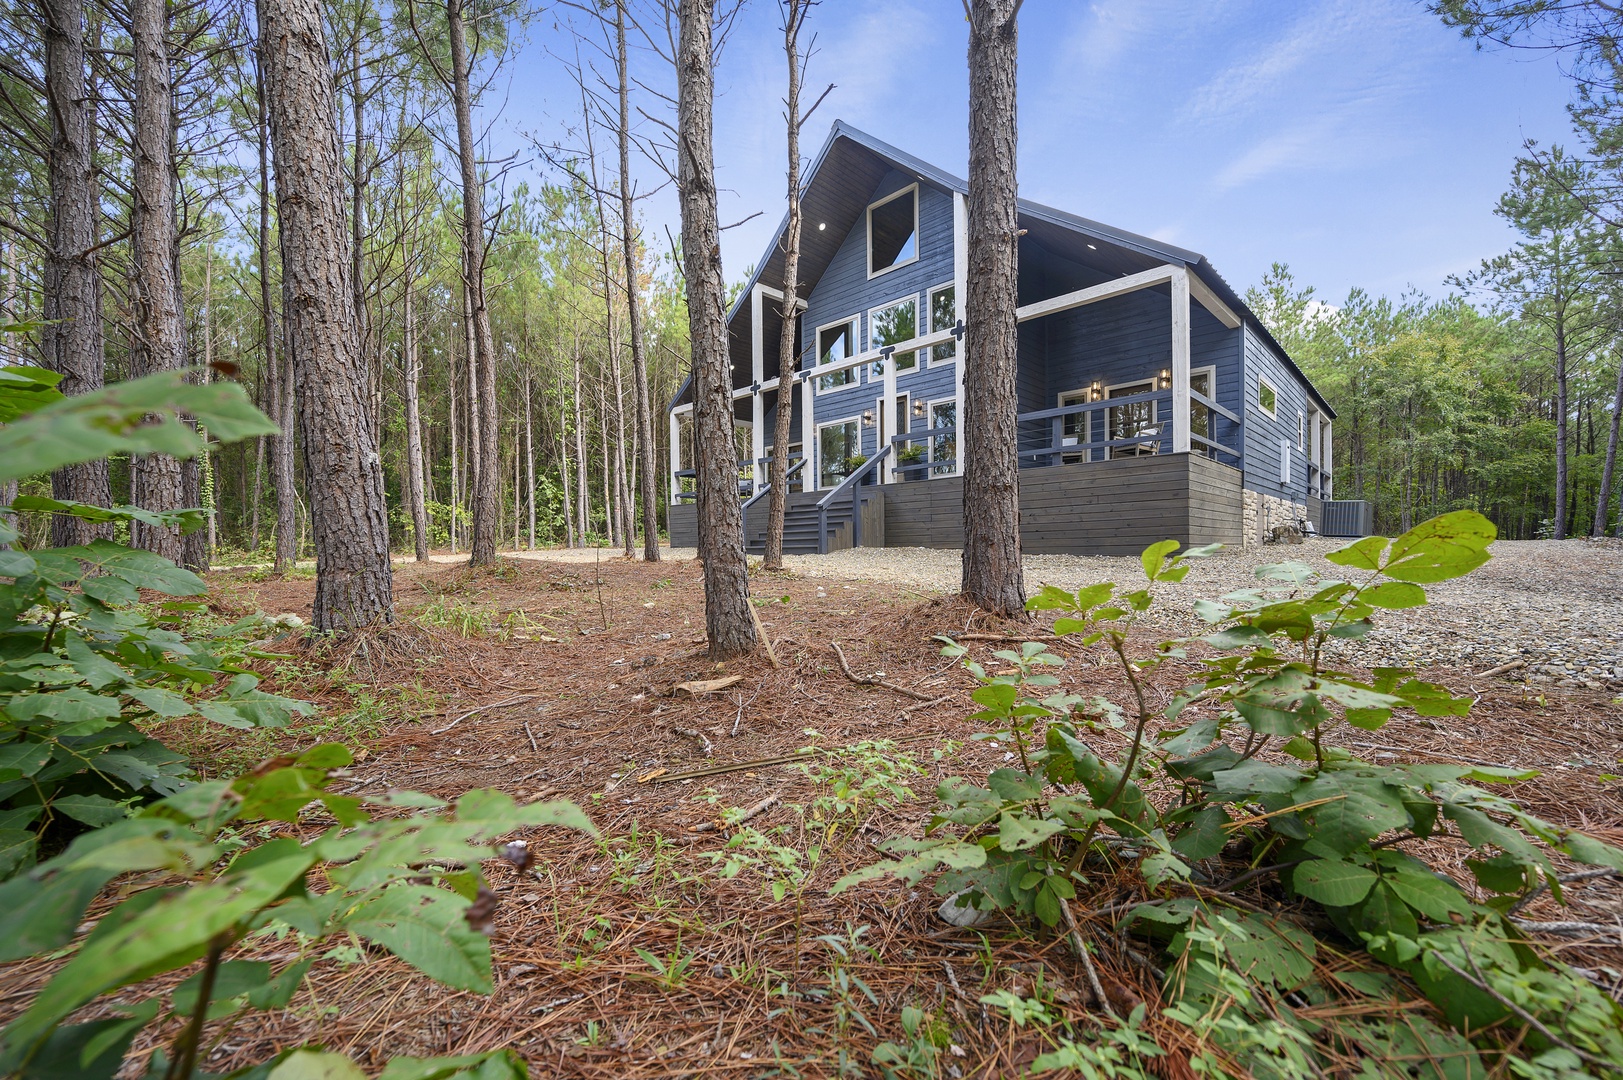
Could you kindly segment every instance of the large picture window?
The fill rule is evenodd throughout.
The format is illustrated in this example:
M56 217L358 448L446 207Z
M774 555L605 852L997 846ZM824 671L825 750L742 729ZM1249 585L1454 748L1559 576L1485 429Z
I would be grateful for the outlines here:
M818 330L818 362L819 366L840 362L854 355L856 332L855 319L846 322L823 327ZM818 391L826 391L853 384L857 381L858 376L855 368L847 368L818 378L817 387Z
M919 256L917 239L918 227L918 188L915 184L869 206L867 211L869 268L868 275L872 277L916 260Z
M954 398L930 403L930 425L932 429L951 428L954 433L933 435L929 441L929 461L945 463L931 469L934 475L949 475L953 473L957 452L957 404Z
M1192 401L1190 411L1190 433L1209 440L1214 438L1211 410L1205 405ZM1216 401L1215 386L1215 372L1212 367L1193 370L1190 377L1191 390L1211 400Z
M878 349L918 337L917 297L908 298L871 311L869 317L870 349ZM891 358L898 372L916 369L918 358L916 350L892 353ZM884 373L884 360L878 360L873 365L873 377L882 377Z
M955 285L945 285L932 290L929 295L929 332L933 334L952 329L956 324ZM953 360L956 356L957 340L932 346L930 352L931 363Z
M852 420L818 426L819 487L830 488L838 486L849 473L852 461L861 454L860 432L857 420Z

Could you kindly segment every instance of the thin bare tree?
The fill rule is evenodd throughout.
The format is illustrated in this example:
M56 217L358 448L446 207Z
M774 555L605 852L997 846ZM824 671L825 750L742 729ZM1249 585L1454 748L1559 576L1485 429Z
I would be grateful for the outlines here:
M679 36L675 60L678 84L676 147L682 230L682 253L687 292L695 406L694 433L699 552L703 562L709 654L721 660L751 652L759 642L751 613L738 486L724 287L714 171L713 124L713 34L714 0L679 0Z
M980 608L1009 617L1024 611L1024 596L1019 527L1019 492L1017 442L1017 260L1016 101L1017 15L1021 0L964 0L969 19L969 161L963 405L964 508L963 594Z

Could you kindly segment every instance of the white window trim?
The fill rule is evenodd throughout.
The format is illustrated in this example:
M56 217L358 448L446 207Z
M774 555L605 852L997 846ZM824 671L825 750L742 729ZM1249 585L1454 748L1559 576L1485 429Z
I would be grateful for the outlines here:
M1299 410L1298 435L1298 449L1305 454L1307 450L1307 414L1305 410Z
M1056 398L1057 406L1062 408L1074 404L1091 404L1091 386L1085 386L1058 393ZM1083 429L1079 445L1092 442L1092 432L1091 428L1093 414L1091 410L1081 414L1083 422ZM1087 452L1091 461L1091 452L1079 448L1077 453Z
M1114 384L1103 386L1104 402L1108 402L1115 390L1149 384L1151 394L1157 391L1158 377L1152 373L1149 377L1137 378ZM1159 439L1159 426L1162 422L1160 418L1158 400L1152 400L1150 423L1157 426ZM1107 460L1117 456L1126 448L1118 447L1105 447ZM1107 436L1109 432L1110 417L1107 409L1105 416Z
M1218 401L1216 371L1215 364L1191 369L1190 373L1191 381L1191 389L1193 389L1193 382L1194 378L1204 373L1208 378L1208 391L1207 396L1214 402Z
M853 365L843 370L853 372L853 380L842 385L823 388L820 383L825 376L818 373L821 363L820 343L823 332L828 329L852 325L851 343L852 357L861 353L862 315L858 313L817 326L814 331L811 371L805 373L812 381L814 394L842 392L862 383L861 369L864 365ZM841 372L833 372L828 375L837 375Z
M926 413L927 429L936 427L935 412L936 406L944 404L952 404L956 410L958 403L958 399L955 395L931 400L926 403ZM934 456L936 435L925 438L926 446L926 461L933 463L937 460ZM954 433L954 437L961 444L961 430ZM932 477L937 475L933 469L927 472L925 476ZM960 427L955 416L955 427Z
M915 339L926 335L919 334L920 294L913 293L900 296L895 299L869 308L866 314L866 321L869 338L866 342L867 351L874 352L879 348L872 340L875 314L901 304L911 301L915 308ZM921 362L922 358L917 354L927 350L915 350L915 366L907 370L906 374L913 374L922 369ZM870 367L870 374L877 378L883 375L882 369L876 375ZM874 360L874 366L881 365L881 360ZM898 369L898 376L903 375L902 371Z
M948 281L926 290L922 314L927 335L938 332L929 325L933 315L933 305L935 296L942 291L955 288L956 282ZM941 363L945 364L956 362L962 343L962 338L955 338L954 343L954 352L952 357L937 361L933 354L934 346L921 350L927 355L921 359L920 370L927 364Z
M915 182L902 188L867 206L865 213L866 253L865 266L869 280L883 275L918 261L922 253L922 239L919 226L920 212L919 183ZM914 220L913 236L914 240L914 255L906 260L893 263L877 271L872 269L872 237L873 233L871 219L873 210L907 194L913 192Z
M1257 402L1259 410L1271 418L1277 421L1277 410L1279 394L1277 388L1265 378L1259 377L1259 392ZM1262 404L1262 389L1265 385L1272 392L1275 402L1275 408L1271 409Z
M816 477L820 489L823 483L822 470L825 453L825 442L823 434L826 429L837 426L844 427L850 425L855 425L857 432L857 453L861 454L862 428L862 421L860 414L816 425Z

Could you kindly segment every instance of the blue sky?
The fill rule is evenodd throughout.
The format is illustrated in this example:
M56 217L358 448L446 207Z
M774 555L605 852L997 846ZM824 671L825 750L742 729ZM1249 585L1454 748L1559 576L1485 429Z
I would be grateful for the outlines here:
M1242 292L1277 259L1335 303L1355 284L1391 296L1411 285L1441 295L1445 278L1507 248L1514 237L1491 212L1524 139L1571 141L1564 108L1569 90L1551 56L1477 50L1410 0L1027 0L1020 15L1020 191L1023 196L1201 251ZM837 117L962 176L967 155L966 27L959 0L825 0L809 17L817 48L808 77L808 101L830 82L838 84L806 127L804 153L813 155ZM718 71L716 147L723 222L762 215L725 234L723 255L730 280L758 259L782 213L784 63L776 4L752 0L728 44ZM511 71L511 97L492 135L500 145L514 128L554 133L578 111L578 96L550 53L569 49L567 36L548 19L531 26L527 47ZM655 237L677 228L674 198L667 192L645 204ZM632 58L644 78L668 80L646 53ZM655 170L639 161L644 187L654 182Z

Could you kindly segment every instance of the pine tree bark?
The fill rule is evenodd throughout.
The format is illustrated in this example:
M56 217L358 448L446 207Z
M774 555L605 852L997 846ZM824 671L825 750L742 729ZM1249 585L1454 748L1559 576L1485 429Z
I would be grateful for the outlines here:
M777 400L772 457L770 462L768 524L762 568L776 570L783 569L783 539L788 490L789 449L795 398L794 389L799 363L798 320L798 269L802 223L799 137L800 121L801 58L798 49L798 34L808 7L808 0L789 0L785 11L784 46L788 64L788 87L785 99L786 108L788 221L784 241L783 299L778 350L779 362Z
M366 381L348 277L350 267L330 59L324 38L321 0L258 0L281 238L284 319L287 326L287 360L294 371L317 567L313 624L318 632L340 632L393 619L387 516L378 459L367 419Z
M178 369L184 366L185 340L174 260L176 221L172 171L172 95L166 0L131 0L129 7L134 79L132 130L133 158L132 261L133 339L131 343L131 372L137 376ZM185 508L184 472L178 459L156 454L136 457L130 463L132 502L154 512ZM185 556L178 528L159 528L132 521L132 544L180 564Z
M630 185L630 141L629 74L625 24L625 0L616 0L616 40L619 83L619 150L622 244L625 265L629 330L634 382L638 485L643 514L643 558L650 562L659 562L658 509L649 377L643 332L633 194Z
M256 129L259 179L259 210L257 242L262 340L267 374L269 411L281 431L271 440L271 472L276 501L276 517L273 535L273 572L287 574L296 562L297 499L295 457L295 403L289 366L279 363L277 345L281 330L275 317L270 274L270 214L273 197L270 176L269 122L264 83L262 44L256 41L255 52Z
M1020 0L971 0L969 59L970 89L968 207L963 400L964 504L965 544L962 559L962 591L977 607L1011 617L1025 610L1019 527L1017 432L1017 290L1016 73L1017 39L1015 16Z
M484 252L482 190L478 178L471 113L470 58L467 50L464 19L465 0L446 0L448 35L452 64L452 90L458 134L458 154L463 192L463 240L464 262L478 373L476 392L482 423L472 437L478 440L480 466L474 481L470 566L488 566L496 563L496 535L500 493L495 354L483 280L485 260Z
M1564 540L1567 535L1569 518L1567 497L1569 484L1568 433L1569 422L1567 337L1564 325L1556 325L1555 410L1556 414L1555 461L1554 540Z
M45 85L51 137L46 162L52 202L47 248L44 259L42 350L47 367L63 376L57 388L69 395L98 391L104 384L105 358L99 261L92 249L96 246L98 187L94 162L94 129L87 75L85 0L40 0L45 36ZM112 504L106 459L60 469L51 477L54 498L105 506ZM95 524L70 515L54 515L51 542L56 546L73 546L112 536L112 524Z
M713 67L712 24L714 0L679 0L677 147L684 271L686 279L695 402L694 435L699 546L703 564L709 656L719 660L750 653L758 642L751 614L738 487L731 390L731 364L728 351L713 150Z

